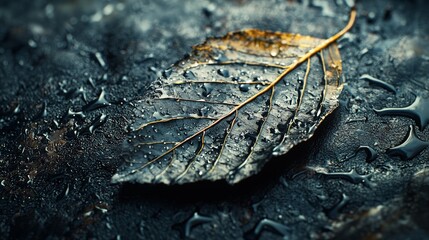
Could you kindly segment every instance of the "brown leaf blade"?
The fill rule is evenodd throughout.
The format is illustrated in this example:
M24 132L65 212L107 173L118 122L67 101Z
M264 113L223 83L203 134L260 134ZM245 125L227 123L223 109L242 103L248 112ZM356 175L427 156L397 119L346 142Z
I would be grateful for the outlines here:
M297 144L310 138L324 118L338 106L337 99L342 90L341 73L341 57L335 41L352 27L356 13L352 11L350 22L341 32L326 40L296 34L248 30L230 33L220 38L210 38L204 43L195 47L191 55L166 71L166 77L155 82L146 97L137 103L136 113L140 120L132 126L133 132L126 144L129 154L128 163L112 178L112 182L166 183L186 183L204 180L225 180L231 183L235 183L258 172L272 156L284 154Z

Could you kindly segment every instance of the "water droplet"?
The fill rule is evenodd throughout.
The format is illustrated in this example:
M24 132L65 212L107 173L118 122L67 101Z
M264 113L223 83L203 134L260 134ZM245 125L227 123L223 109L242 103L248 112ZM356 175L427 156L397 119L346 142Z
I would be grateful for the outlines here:
M248 84L240 84L239 86L239 90L243 92L248 92L249 91L249 87Z
M45 101L42 105L42 106L38 114L37 113L33 120L36 120L41 119L47 116L48 112L47 111L47 105Z
M161 119L163 118L163 117L162 113L161 115L160 112L156 111L157 112L154 112L152 116L154 117L152 118L158 119L156 120Z
M75 88L71 89L68 91L64 92L64 95L66 99L73 99L77 97L82 96L84 101L86 101L86 91L82 88L84 87L79 87L81 88Z
M46 5L44 10L47 17L52 19L54 16L54 10L55 10L53 5L52 4L48 4Z
M274 48L270 51L270 55L273 57L276 57L279 53L279 49L278 48Z
M20 105L21 104L17 104L13 110L12 109L12 114L15 115L19 114L21 112Z
M213 90L213 85L209 83L204 83L203 86L204 92L203 90L203 95L204 97L208 97L210 95Z
M325 212L328 218L332 219L336 219L339 215L339 213L345 206L349 201L350 199L347 195L343 193L341 197L341 200L331 208L330 209L326 209Z
M220 63L223 62L229 61L228 60L228 59L224 54L220 53L220 54L214 57L214 60Z
M226 78L230 77L230 74L228 70L226 69L221 69L223 68L217 70L217 72L218 74Z
M109 15L113 13L114 9L113 5L111 4L107 4L103 9L103 14L105 15Z
M33 40L32 39L28 40L28 45L32 48L36 48L37 47L37 43Z
M387 153L392 156L398 156L403 160L409 160L415 157L416 156L427 147L429 146L429 142L426 142L419 139L416 135L415 131L414 126L410 125L408 135L406 139L403 143L398 146L388 149Z
M369 178L371 177L371 174L364 175L358 174L354 169L348 172L337 172L329 173L321 171L315 170L315 172L328 178L329 179L342 179L350 182L356 184L361 183L369 187L371 186L369 182Z
M62 191L57 197L56 200L58 201L68 196L70 190L70 186L71 185L67 184Z
M329 3L329 2L322 0L313 0L310 5L311 7L320 8L322 11L322 15L328 17L335 17L335 13L333 9L332 9L330 4Z
M365 161L368 163L375 161L378 156L378 154L376 150L369 146L359 146L352 155L346 158L345 161L346 161L356 156L359 151L363 150L367 156Z
M163 77L165 78L169 78L170 77L172 73L172 69L170 68L163 71Z
M367 146L360 146L356 151L364 150L367 156L366 158L366 162L369 163L373 162L378 156L378 155L377 151L372 148L373 147Z
M206 106L205 106L199 110L199 115L202 116L208 116L208 114L210 110L210 108Z
M195 74L191 71L190 70L186 70L183 74L184 77L189 80L195 80L196 78Z
M75 119L84 119L85 117L84 113L82 111L76 112L74 112L70 107L65 115L64 114L63 121L67 121L67 120L72 118Z
M370 23L374 23L376 19L376 14L373 12L369 12L367 18L368 22Z
M203 224L211 222L214 220L212 217L200 215L199 213L195 212L190 218L181 223L177 224L173 226L174 228L179 230L182 236L182 238L189 238L191 234L192 229L197 226Z
M351 8L355 6L355 0L346 0L344 1L349 8Z
M94 55L101 67L104 68L106 67L106 64L100 52L95 52Z
M86 112L86 111L90 111L98 109L104 107L112 105L105 99L105 91L106 90L102 89L97 99L93 100L84 106L83 105L82 110Z
M96 88L96 84L93 78L89 77L88 80L89 84L90 82L91 87L95 89Z
M216 6L213 4L208 4L207 6L202 9L204 10L202 10L204 15L209 18L212 16L216 9Z
M106 123L107 119L108 119L108 115L107 115L103 113L100 115L95 119L94 120L88 128L87 130L92 134L96 128L100 127L101 126Z
M365 122L369 119L366 117L362 117L352 118L348 117L350 118L346 119L346 123L361 122Z
M419 96L417 96L414 102L410 105L406 107L400 108L386 108L379 110L374 109L375 112L383 116L386 115L396 115L409 117L415 120L419 126L420 129L424 129L429 123L429 98L423 98Z
M394 86L379 79L373 77L367 74L363 74L359 79L365 80L368 81L368 82L386 89L387 90L395 94L396 94L396 90Z
M258 239L264 230L268 230L280 235L281 236L285 239L289 234L289 228L283 224L280 223L269 219L264 218L260 221L259 222L254 229L246 233L244 237L247 239Z

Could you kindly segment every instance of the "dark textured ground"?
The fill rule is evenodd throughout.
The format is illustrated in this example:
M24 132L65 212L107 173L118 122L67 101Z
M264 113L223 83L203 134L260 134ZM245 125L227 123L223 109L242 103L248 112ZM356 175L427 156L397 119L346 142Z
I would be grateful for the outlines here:
M409 105L418 96L428 97L427 71L429 63L427 2L423 1L363 1L358 3L358 18L355 27L340 41L344 73L347 83L342 95L340 108L327 119L311 140L296 147L292 152L270 164L260 174L232 187L222 182L171 186L110 185L110 178L122 163L121 144L127 135L127 126L134 121L132 100L144 95L146 87L161 74L162 70L181 58L194 45L211 36L220 36L230 31L248 28L293 32L327 38L343 27L347 20L348 8L340 1L290 1L123 1L119 2L73 0L48 2L49 1L2 1L0 7L0 238L19 239L98 238L103 239L177 239L185 236L184 228L187 220L196 212L212 219L191 229L187 237L197 239L238 239L255 236L253 229L261 219L267 218L287 226L285 237L292 239L325 238L356 239L376 238L397 239L429 239L429 172L425 169L429 154L426 148L415 158L406 161L386 155L386 149L401 144L410 125L416 125L415 121L402 117L376 115L372 109ZM68 109L78 112L104 89L111 105L83 113L85 117L67 115ZM366 163L363 152L345 161L359 145L371 145L380 155L373 163ZM399 92L395 94L358 78L363 74L369 74L394 85ZM347 177L331 178L316 172L345 172L355 170L360 181L350 181ZM282 234L268 228L260 234L261 239L283 238ZM416 129L421 140L429 140L428 129ZM91 127L101 114L107 115L107 122Z

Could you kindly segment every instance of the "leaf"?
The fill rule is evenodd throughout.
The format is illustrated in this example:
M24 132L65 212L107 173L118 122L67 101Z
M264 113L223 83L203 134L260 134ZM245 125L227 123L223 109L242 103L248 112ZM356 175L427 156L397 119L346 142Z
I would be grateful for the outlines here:
M192 54L164 72L165 76L152 84L147 96L136 103L136 115L140 120L132 125L133 132L125 145L129 155L127 163L112 178L112 182L166 183L166 184L225 179L229 183L235 183L258 172L272 156L284 154L297 144L310 138L324 118L337 107L339 95L343 87L340 77L342 68L340 55L335 41L352 27L356 13L352 10L349 23L345 28L327 40L297 34L249 30L229 33L222 38L210 38L204 43L194 47Z

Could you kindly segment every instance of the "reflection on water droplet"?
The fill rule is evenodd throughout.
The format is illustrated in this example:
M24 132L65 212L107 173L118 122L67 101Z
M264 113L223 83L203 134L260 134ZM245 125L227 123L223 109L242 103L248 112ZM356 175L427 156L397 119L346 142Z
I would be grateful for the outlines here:
M158 119L162 119L163 117L163 115L159 114L161 113L157 111L153 113L153 118L154 118L158 120Z
M215 61L219 62L219 63L228 61L228 59L224 54L220 53L218 54L220 55L215 56L214 59Z
M409 117L415 120L419 126L420 129L424 129L429 123L429 98L424 98L417 96L414 102L409 106L401 108L386 108L379 110L374 109L375 112L383 116L386 115L397 115L402 116Z
M84 113L82 111L76 112L74 112L70 107L65 115L64 114L63 121L66 121L72 118L75 119L84 119L85 117Z
M58 201L68 196L70 189L70 184L66 184L65 188L62 191L57 197L56 200Z
M361 183L367 186L367 187L371 187L371 185L369 181L369 179L371 176L371 174L364 175L358 174L354 169L348 172L337 172L329 173L322 171L315 170L316 173L324 176L328 178L329 179L342 179L350 182L356 184Z
M239 87L240 91L244 92L248 92L249 91L249 87L248 84L240 84Z
M230 76L230 74L228 70L226 69L220 68L222 69L218 69L217 72L218 74L226 78Z
M396 90L394 86L379 79L373 77L367 74L363 74L359 79L362 79L368 81L368 82L386 89L387 90L395 94L396 94Z
M377 151L372 148L368 146L360 146L357 150L357 151L364 150L367 156L366 158L366 162L369 163L373 162L378 156L378 155Z
M276 57L278 55L279 51L279 49L278 48L273 48L270 52L270 54L272 57Z
M101 126L106 123L106 122L108 118L109 117L105 114L103 113L97 117L91 124L88 128L88 131L92 134L96 128L100 127Z
M96 109L112 105L105 99L105 91L106 90L102 89L97 99L93 100L84 106L82 108L83 111L89 111L96 110Z
M47 105L45 101L42 105L42 106L38 114L37 113L33 120L36 120L41 119L47 116L48 112L47 111Z
M79 96L82 96L84 101L86 101L86 91L82 88L84 87L79 87L81 88L74 88L66 92L64 92L64 97L65 95L66 99L73 99Z
M104 68L106 67L106 64L100 52L96 52L95 54L94 52L94 55L101 67Z
M21 104L17 104L13 110L12 109L12 114L15 115L21 112L20 105Z
M415 132L415 129L413 125L410 125L408 135L406 139L403 143L398 146L388 149L387 153L392 156L398 156L403 160L409 160L413 158L419 154L422 151L429 146L429 142L423 141L418 138Z
M28 45L33 48L36 48L37 47L37 43L33 40L32 39L28 40Z
M163 71L163 77L165 78L169 78L170 77L172 73L172 69L170 68Z
M258 239L264 230L268 230L281 236L285 239L289 234L289 228L283 224L280 223L269 219L264 218L256 225L254 229L250 231L245 234L245 239Z
M213 90L213 85L209 83L204 83L203 86L203 95L204 97L208 97L211 93Z
M205 106L199 110L199 115L202 116L208 116L208 115L210 108L207 106Z
M343 160L346 161L356 156L357 155L359 151L363 150L367 156L365 161L368 163L375 161L378 156L378 154L376 150L369 146L359 146L351 156L345 158L347 159Z
M341 200L331 208L330 209L326 209L325 212L328 218L332 219L336 219L339 215L341 213L339 213L345 206L349 201L350 199L347 195L343 193L341 197Z
M190 218L181 223L175 225L172 227L178 230L179 230L182 236L182 238L189 238L191 234L192 229L197 226L203 224L211 222L214 220L212 217L200 215L199 213L195 212Z
M183 74L184 77L189 80L195 80L196 78L195 74L191 71L190 70L186 70Z

